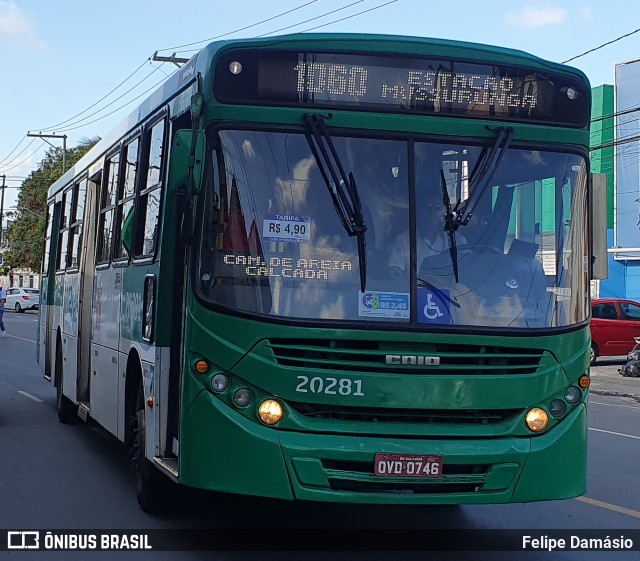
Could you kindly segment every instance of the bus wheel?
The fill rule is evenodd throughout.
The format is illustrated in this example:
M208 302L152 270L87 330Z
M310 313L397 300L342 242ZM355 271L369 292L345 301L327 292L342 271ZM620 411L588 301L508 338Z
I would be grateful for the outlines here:
M131 444L129 452L131 464L134 468L137 500L142 510L149 513L160 511L167 498L167 492L170 481L145 457L146 427L144 392L142 381L140 381L137 397L135 414L131 417Z
M63 394L63 367L62 354L59 348L56 351L55 371L56 389L56 408L59 422L65 424L74 424L78 421L78 417L76 413L76 405Z

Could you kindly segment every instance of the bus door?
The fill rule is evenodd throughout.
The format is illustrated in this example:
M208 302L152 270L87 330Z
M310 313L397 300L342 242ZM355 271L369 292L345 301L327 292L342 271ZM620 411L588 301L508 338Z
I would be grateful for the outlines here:
M120 148L118 144L106 158L102 177L97 216L96 243L92 300L92 313L90 363L91 381L89 385L90 416L115 436L118 432L119 412L118 388L119 384L118 354L120 294L123 268L112 263L113 241L113 228L115 221L118 179L120 172Z
M57 253L58 235L52 235L52 232L58 232L59 226L61 204L52 202L49 206L47 224L41 289L40 312L39 346L38 361L43 369L45 378L51 378L54 351L55 352L53 337L52 338L55 283L55 266Z
M91 339L92 335L92 301L95 273L95 262L96 218L98 211L98 200L99 188L102 175L102 162L91 169L86 187L85 212L84 226L82 233L82 245L80 271L78 328L78 368L77 391L78 401L85 404L90 402Z

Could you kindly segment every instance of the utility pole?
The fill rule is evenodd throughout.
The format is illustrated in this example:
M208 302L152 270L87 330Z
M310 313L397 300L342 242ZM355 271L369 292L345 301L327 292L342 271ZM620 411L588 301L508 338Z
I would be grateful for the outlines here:
M47 138L54 138L63 139L63 175L66 171L66 164L67 148L66 143L67 139L67 135L45 134L39 134L27 133L27 137L36 137L41 138L50 145L55 148L56 147L47 140Z
M3 226L4 218L4 201L5 193L6 179L6 175L2 175L2 190L0 198L0 247L2 247L3 236L4 232Z
M158 56L157 50L152 57L152 61L159 62L169 62L174 64L179 67L183 64L187 63L190 59L176 57L176 53L173 53L173 55L168 57Z

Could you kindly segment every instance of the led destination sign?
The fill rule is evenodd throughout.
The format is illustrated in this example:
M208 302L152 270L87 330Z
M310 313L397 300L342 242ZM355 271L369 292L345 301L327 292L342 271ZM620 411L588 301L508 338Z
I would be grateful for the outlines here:
M532 88L517 88L513 78L454 73L445 71L439 72L406 69L399 72L397 78L389 81L369 79L369 71L374 78L384 75L381 68L312 62L300 62L294 68L297 74L297 93L303 97L308 95L347 96L365 101L415 105L421 102L430 102L435 104L482 105L489 105L499 110L514 108L534 109L538 103L538 91Z
M390 112L476 116L487 118L518 119L531 122L553 122L581 126L587 123L589 112L589 93L581 82L570 77L547 73L543 75L530 69L452 60L440 60L331 53L261 52L244 50L226 53L217 65L214 84L214 94L219 101L226 103L270 105L297 105Z

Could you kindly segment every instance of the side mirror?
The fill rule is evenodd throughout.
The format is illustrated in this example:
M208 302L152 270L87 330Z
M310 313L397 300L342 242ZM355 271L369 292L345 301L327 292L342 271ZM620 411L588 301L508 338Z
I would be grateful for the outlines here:
M205 136L203 131L194 131L190 129L178 130L173 138L169 168L169 190L175 193L185 193L189 192L197 194L201 188L204 170L205 144ZM189 184L190 170L192 170L191 186Z

